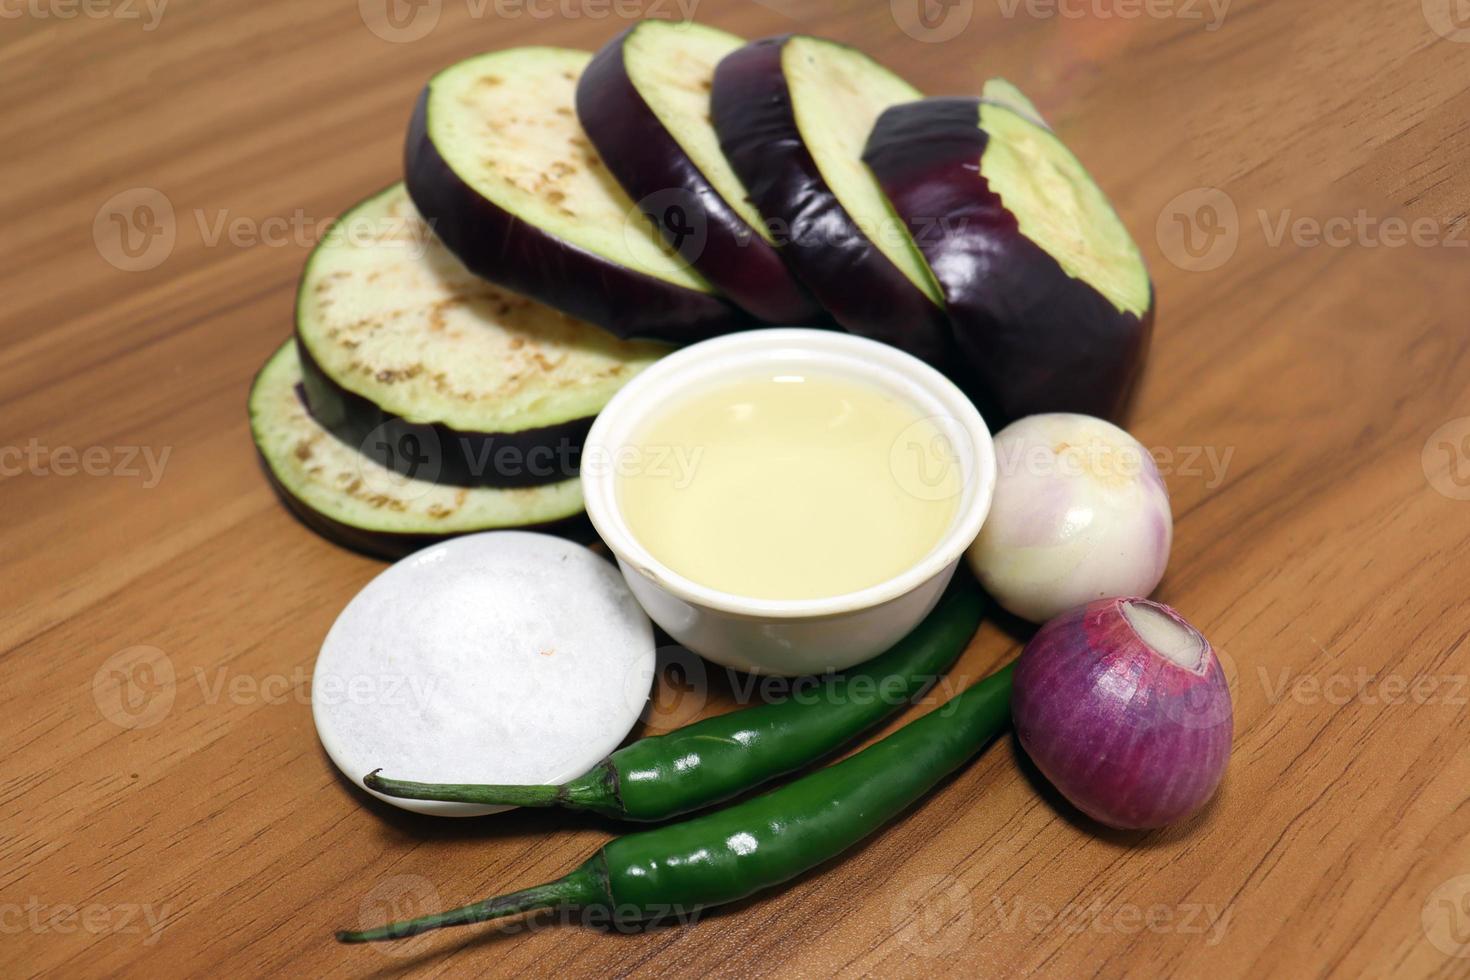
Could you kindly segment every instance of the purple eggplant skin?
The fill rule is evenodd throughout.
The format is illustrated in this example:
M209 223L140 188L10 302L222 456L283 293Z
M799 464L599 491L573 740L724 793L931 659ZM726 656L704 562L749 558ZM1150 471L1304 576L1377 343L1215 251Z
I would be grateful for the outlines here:
M298 333L296 345L301 366L304 404L316 422L337 438L375 462L402 475L460 487L523 487L558 482L578 475L582 445L593 421L593 416L503 434L456 430L441 423L414 423L387 412L372 401L339 385L314 360L306 342Z
M719 296L675 285L575 246L506 211L476 192L453 170L436 149L428 133L428 88L421 95L409 124L405 145L405 183L414 205L445 245L473 272L490 281L599 326L624 339L645 338L687 343L752 326L750 318Z
M863 155L891 203L908 226L945 293L956 341L980 390L987 421L997 426L1027 415L1048 412L1075 412L1116 421L1123 415L1145 359L1154 316L1153 288L1143 317L1121 311L1089 283L1069 276L1055 259L1020 233L1017 220L977 171L989 137L980 127L980 100L973 98L934 98L892 107L879 117Z
M841 326L851 333L888 343L944 369L951 366L953 352L946 315L872 242L866 238L827 185L800 135L780 59L789 35L757 40L729 54L717 67L711 97L712 117L723 151L764 218L781 224L782 251L803 283Z
M609 171L635 201L678 201L691 213L688 220L702 222L704 235L691 235L673 230L657 208L643 210L687 262L735 303L758 319L774 324L808 324L824 319L824 311L799 284L773 245L751 228L717 191L663 125L635 87L624 65L624 41L634 28L627 29L600 50L580 77L576 93L576 108L580 122Z

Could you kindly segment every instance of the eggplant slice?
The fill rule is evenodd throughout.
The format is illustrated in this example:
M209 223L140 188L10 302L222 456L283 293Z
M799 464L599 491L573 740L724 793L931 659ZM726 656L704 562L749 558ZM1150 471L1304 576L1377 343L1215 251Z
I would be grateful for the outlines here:
M434 236L399 183L350 209L308 260L298 292L296 322L308 406L319 423L384 466L409 476L429 475L436 482L465 486L524 486L576 477L582 442L594 416L624 383L668 350L660 344L619 340L601 329L493 285L469 272Z
M740 37L704 25L653 20L630 27L599 51L580 79L576 92L578 118L607 167L679 255L747 312L770 323L801 324L823 317L822 310L789 272L763 217L749 199L747 190L724 156L710 118L710 93L718 61L746 44Z
M922 97L913 87L854 48L807 36L785 36L753 42L724 58L716 70L711 102L713 122L726 158L749 191L755 207L768 219L791 268L840 325L853 333L888 343L948 369L951 347L941 293L904 223L896 217L861 157L873 121L888 107Z
M877 121L864 156L897 212L905 219L945 292L958 344L977 382L992 425L1040 412L1077 412L1117 420L1142 367L1153 320L1155 295L1140 252L1105 196L1069 150L1044 126L1000 103L976 98L928 99L891 108ZM927 215L949 215L943 224L931 224Z
M434 76L420 98L411 121L405 148L406 185L416 207L452 252L474 273L624 337L645 337L686 343L751 325L749 320L664 243L610 174L577 121L574 109L577 82L592 56L582 51L532 46L484 54L456 64Z
M981 98L982 102L1001 106L1007 108L1049 131L1050 127L1032 101L1012 83L1003 78L996 77L987 80L983 86Z
M580 480L572 479L542 486L512 489L458 488L403 476L367 458L320 426L307 411L302 395L302 376L294 340L286 343L271 356L255 379L248 401L252 436L273 485L290 510L316 532L353 549L384 557L398 557L453 535L500 528L530 528L572 532L584 526Z

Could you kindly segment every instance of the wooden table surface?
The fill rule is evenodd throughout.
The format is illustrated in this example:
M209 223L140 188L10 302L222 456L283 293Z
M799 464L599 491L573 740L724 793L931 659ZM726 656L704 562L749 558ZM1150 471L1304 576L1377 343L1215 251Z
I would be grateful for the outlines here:
M1044 792L1007 738L864 847L784 890L675 928L628 934L546 922L434 934L401 946L338 947L332 929L452 905L562 874L618 828L600 819L525 811L479 821L430 820L375 804L338 777L313 734L308 681L319 642L343 604L384 566L319 539L288 516L265 484L248 439L244 403L251 374L290 331L294 281L324 221L398 176L402 129L418 89L432 71L482 49L538 42L596 48L637 10L673 14L674 0L424 0L385 20L382 1L28 0L1 4L0 45L0 701L0 927L5 975L779 975L1465 975L1470 972L1470 609L1464 600L1470 527L1470 229L1470 31L1450 0L1216 0L956 0L917 20L912 2L696 1L698 18L749 36L803 30L857 43L932 93L969 93L997 73L1027 89L1113 197L1150 263L1160 299L1156 341L1131 428L1162 460L1178 521L1172 565L1160 591L1223 649L1235 685L1235 756L1217 801L1187 825L1148 835L1101 832ZM730 682L712 670L704 687L665 680L652 727L729 707ZM1013 657L1021 632L988 620L954 675L959 684Z

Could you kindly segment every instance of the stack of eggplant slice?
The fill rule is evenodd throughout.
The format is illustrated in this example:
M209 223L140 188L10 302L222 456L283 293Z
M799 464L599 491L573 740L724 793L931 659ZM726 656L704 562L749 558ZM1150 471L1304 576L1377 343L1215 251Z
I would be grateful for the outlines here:
M667 350L664 344L624 339L471 274L432 232L400 183L350 209L307 262L298 293L295 336L276 352L256 379L249 402L253 434L270 476L287 503L309 526L353 548L385 556L398 556L450 535L503 527L581 528L582 499L576 475L582 439L599 409L625 382Z
M858 50L819 38L791 35L752 42L697 24L647 20L623 32L596 54L544 46L492 52L455 64L430 79L413 112L405 148L405 180L354 207L310 257L300 284L295 337L269 359L250 397L252 429L272 480L291 508L313 527L348 545L383 555L398 555L445 536L493 528L575 526L582 507L576 472L581 441L592 419L618 388L672 345L766 324L826 325L882 340L941 367L968 391L996 425L1035 411L1074 411L1117 418L1142 365L1153 316L1153 290L1137 248L1104 196L1022 93L993 79L979 97L930 99Z

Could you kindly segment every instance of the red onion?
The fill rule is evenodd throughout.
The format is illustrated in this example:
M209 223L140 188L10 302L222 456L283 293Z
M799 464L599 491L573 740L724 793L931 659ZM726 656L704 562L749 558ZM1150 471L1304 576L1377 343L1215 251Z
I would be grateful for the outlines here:
M1104 824L1121 829L1156 828L1185 819L1199 810L1213 795L1224 773L1230 753L1233 715L1226 675L1207 639L1170 607L1141 598L1109 598L1092 602L1048 621L1027 645L1016 665L1012 705L1015 728L1021 745L1043 774L1079 809Z

